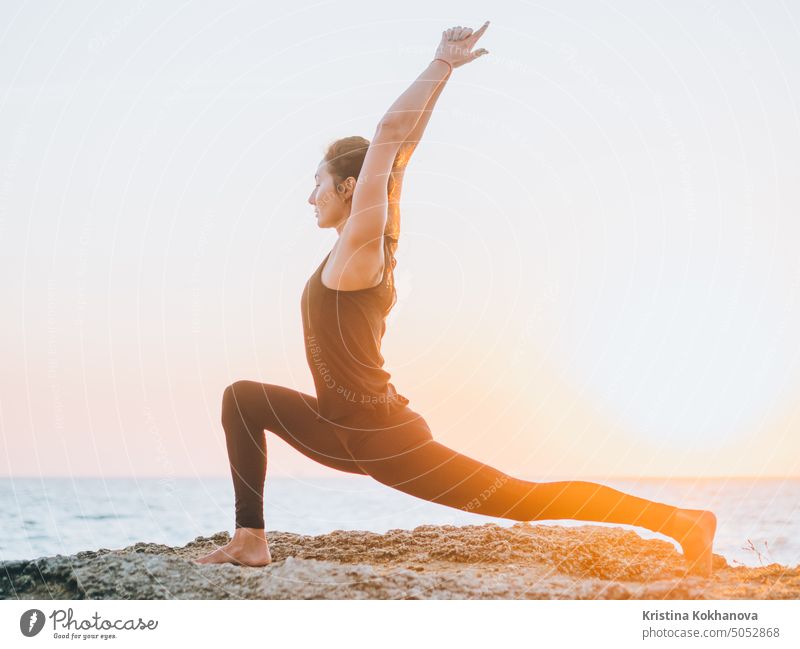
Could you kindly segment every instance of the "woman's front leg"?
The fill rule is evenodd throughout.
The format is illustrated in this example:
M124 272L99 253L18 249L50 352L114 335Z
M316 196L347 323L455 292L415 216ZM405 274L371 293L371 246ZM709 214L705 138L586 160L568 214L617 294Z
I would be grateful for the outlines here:
M230 543L201 558L200 563L213 563L228 562L254 566L266 565L271 560L264 528L263 495L267 461L266 437L265 430L271 431L306 456L328 467L351 473L365 474L341 444L328 423L319 417L316 397L282 386L251 381L237 381L225 390L222 401L222 424L224 429L235 498L235 533Z
M257 404L250 395L234 386L229 386L224 392L222 410L222 423L225 433L230 468L234 487L235 505L235 532L230 542L195 561L200 564L225 563L254 567L264 566L272 562L264 527L263 506L263 492L266 473L266 436L260 420L252 418Z

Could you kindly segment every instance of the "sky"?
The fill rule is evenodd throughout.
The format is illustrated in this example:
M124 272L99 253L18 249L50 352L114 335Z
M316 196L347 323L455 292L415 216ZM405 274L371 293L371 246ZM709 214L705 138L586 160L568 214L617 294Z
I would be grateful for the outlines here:
M314 392L305 358L300 313L302 287L335 241L336 231L318 228L308 199L326 145L344 135L371 137L379 118L430 62L444 28L492 23L480 43L490 54L453 72L405 175L397 272L398 303L389 317L382 350L392 381L444 444L520 477L671 476L800 476L800 219L800 8L788 2L409 2L380 4L363 1L69 3L4 1L0 7L0 259L1 269L0 476L229 476L220 408L224 387L241 378ZM335 476L268 433L268 470L272 475Z

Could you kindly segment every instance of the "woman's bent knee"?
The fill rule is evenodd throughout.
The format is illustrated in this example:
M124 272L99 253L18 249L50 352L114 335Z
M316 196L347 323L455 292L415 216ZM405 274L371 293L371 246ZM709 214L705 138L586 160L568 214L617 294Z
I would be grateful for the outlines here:
M223 393L221 412L221 419L223 424L232 416L238 416L246 393L247 385L253 382L246 380L238 380L226 387Z

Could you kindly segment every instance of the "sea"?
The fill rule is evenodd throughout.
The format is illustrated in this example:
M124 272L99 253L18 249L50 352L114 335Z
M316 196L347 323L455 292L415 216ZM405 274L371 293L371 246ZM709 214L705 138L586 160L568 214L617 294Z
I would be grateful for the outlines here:
M142 541L179 547L201 536L234 531L234 497L231 477L79 478L0 477L0 561L73 554L82 550L119 549ZM701 478L639 479L585 478L631 494L682 507L711 509L719 518L714 552L724 556L730 565L755 567L778 563L792 568L800 565L800 478ZM338 530L366 530L382 533L395 528L410 529L420 525L481 525L489 522L511 527L516 521L493 518L421 500L382 485L367 476L344 474L334 477L267 476L265 488L265 529L315 535ZM592 524L609 527L616 524L568 520L536 521L532 524L570 526ZM667 537L639 527L620 525L647 539L656 538L676 543Z

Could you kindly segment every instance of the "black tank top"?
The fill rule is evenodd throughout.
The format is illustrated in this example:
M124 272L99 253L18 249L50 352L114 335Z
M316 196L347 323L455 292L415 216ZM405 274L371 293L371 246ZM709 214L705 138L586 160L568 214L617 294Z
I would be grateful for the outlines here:
M301 300L301 307L306 355L316 388L319 412L318 420L344 424L360 422L381 422L406 406L410 400L397 392L390 380L390 373L383 369L384 360L380 348L386 328L386 318L394 304L393 270L396 262L389 246L389 235L384 235L384 269L381 281L378 285L359 290L345 291L330 289L322 283L321 275L330 251L306 283Z

